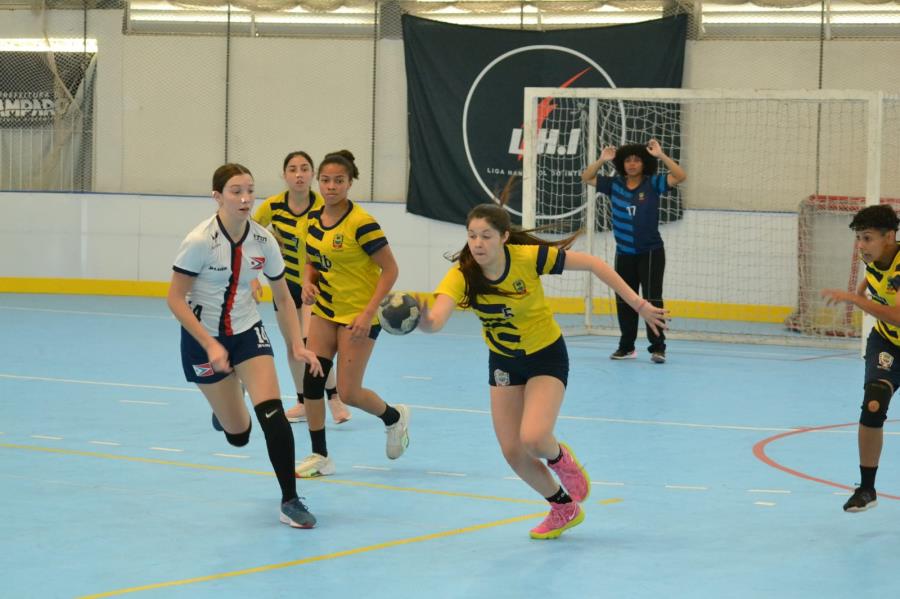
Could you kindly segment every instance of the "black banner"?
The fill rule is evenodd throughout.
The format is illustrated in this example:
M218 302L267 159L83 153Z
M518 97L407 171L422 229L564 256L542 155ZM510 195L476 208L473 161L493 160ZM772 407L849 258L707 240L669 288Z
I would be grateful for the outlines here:
M523 87L681 87L688 17L682 15L629 25L543 32L502 30L454 25L403 15L403 31L408 92L410 171L407 206L409 212L444 221L463 224L469 208L497 196L512 174L521 173L522 165ZM549 152L570 155L583 140L567 138L564 131ZM677 160L670 147L662 148ZM509 204L515 208L518 197Z

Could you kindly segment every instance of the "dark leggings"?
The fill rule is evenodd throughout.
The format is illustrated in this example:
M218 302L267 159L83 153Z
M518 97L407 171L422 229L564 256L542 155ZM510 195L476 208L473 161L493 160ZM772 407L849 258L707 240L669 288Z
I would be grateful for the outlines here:
M656 307L663 307L663 279L665 267L665 252L663 247L643 254L633 255L617 253L615 259L615 270L629 286ZM640 316L616 294L617 315L621 334L618 349L625 351L634 351ZM649 344L648 352L664 352L666 347L664 333L655 334L648 325L646 329Z

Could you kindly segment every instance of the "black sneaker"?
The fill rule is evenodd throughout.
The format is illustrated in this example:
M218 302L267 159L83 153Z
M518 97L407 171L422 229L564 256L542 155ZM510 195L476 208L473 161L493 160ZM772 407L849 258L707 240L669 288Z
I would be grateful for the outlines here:
M214 412L212 415L212 425L215 430L220 432L224 431L224 429L221 424Z
M874 489L866 489L858 487L844 505L842 509L846 512L861 512L877 506L877 496Z
M664 351L651 352L651 362L658 364L662 364L666 362L666 356Z
M617 360L635 359L637 357L636 350L626 351L620 348L618 349L610 355L610 359Z

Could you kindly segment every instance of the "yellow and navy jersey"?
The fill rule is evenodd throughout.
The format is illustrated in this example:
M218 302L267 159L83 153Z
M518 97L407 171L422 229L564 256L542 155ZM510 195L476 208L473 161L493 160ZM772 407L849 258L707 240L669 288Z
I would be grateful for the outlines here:
M268 197L254 212L253 219L264 227L271 227L281 240L281 249L285 264L285 279L302 286L303 268L306 262L306 250L305 241L307 232L308 218L311 211L321 207L324 203L323 198L317 192L309 190L309 205L306 210L298 214L291 210L288 200L288 191Z
M383 247L387 246L388 242L380 226L371 215L351 201L348 212L329 228L322 223L322 208L318 207L309 213L306 247L308 260L318 273L318 287L320 292L313 307L313 314L343 324L350 324L371 300L382 270L370 257ZM372 324L377 324L377 319L373 318Z
M491 351L506 356L515 357L532 354L550 345L560 337L561 331L545 298L540 276L546 274L562 274L565 264L565 251L552 246L522 245L506 245L506 270L500 278L490 282L501 291L510 292L509 296L498 294L478 295L472 309L482 322L483 337ZM465 297L466 285L462 271L457 265L450 269L434 292L451 297L459 306Z
M867 263L865 273L867 288L873 301L889 306L897 306L897 294L900 289L900 251L898 251L888 269L883 271L877 268L874 263ZM874 328L887 340L895 345L900 346L900 327L877 320Z

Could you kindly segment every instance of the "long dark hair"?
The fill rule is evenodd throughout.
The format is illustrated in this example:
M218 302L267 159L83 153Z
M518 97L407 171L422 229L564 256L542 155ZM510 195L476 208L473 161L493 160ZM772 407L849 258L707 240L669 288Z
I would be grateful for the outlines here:
M467 226L475 219L483 219L502 236L508 231L509 235L506 244L523 245L553 246L562 249L569 249L580 234L580 231L563 239L556 241L545 240L534 234L542 229L523 229L512 225L508 211L503 207L514 180L510 180L500 197L501 203L490 203L480 204L471 209L467 216L466 222ZM447 257L453 261L458 261L466 284L465 296L461 307L471 307L475 305L477 295L493 294L507 296L515 294L501 290L487 278L481 268L472 255L467 243L460 251Z

